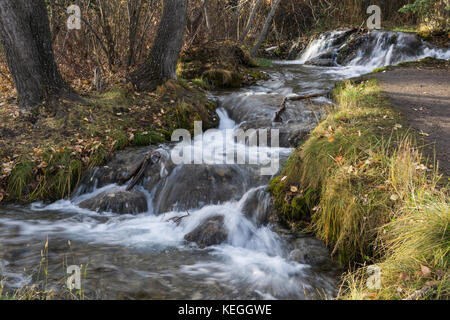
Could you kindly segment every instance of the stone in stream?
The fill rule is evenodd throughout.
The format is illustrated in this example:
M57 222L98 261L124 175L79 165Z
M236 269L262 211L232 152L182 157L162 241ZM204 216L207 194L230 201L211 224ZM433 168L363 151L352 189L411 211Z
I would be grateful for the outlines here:
M272 200L270 193L264 188L258 188L248 193L242 207L242 211L245 216L259 226L264 225L268 223L272 215L275 214L275 208L273 207Z
M306 62L307 65L312 65L326 67L336 67L337 65L334 60L335 59L324 58L316 57L318 58L314 58Z
M237 165L191 165L181 165L175 168L170 176L166 178L164 182L156 186L156 190L154 200L154 207L155 213L159 214L175 210L180 211L199 208L205 205L223 203L232 200L239 200L245 193L250 186L260 183L264 183L266 177L259 175L259 171L252 172L251 168L247 168ZM151 186L144 185L145 188L150 191Z
M90 199L84 201L79 204L79 207L93 211L100 212L110 212L120 214L136 214L143 213L148 211L147 199L144 193L135 190L129 191L118 191L113 189L104 192Z
M307 264L312 266L324 268L333 266L333 263L330 257L330 253L325 244L321 241L317 239L308 237L303 237L297 239L293 241L293 245L294 249L290 253L290 259L298 262L303 264Z
M228 237L228 233L225 228L223 216L215 216L205 220L196 228L191 232L185 235L184 239L190 242L194 242L201 248L220 244L225 241Z

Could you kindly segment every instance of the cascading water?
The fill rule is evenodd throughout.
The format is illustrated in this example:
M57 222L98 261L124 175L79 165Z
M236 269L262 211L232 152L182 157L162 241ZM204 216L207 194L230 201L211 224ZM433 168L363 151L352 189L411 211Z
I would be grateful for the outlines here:
M418 38L416 34L397 32L375 31L360 34L354 30L348 30L346 31L335 31L324 33L317 39L313 40L296 61L291 62L293 63L310 64L320 66L332 66L332 65L344 67L340 71L351 70L348 75L352 76L369 72L375 69L389 65L396 65L402 62L412 61L428 57L450 60L450 50L435 47Z
M260 176L261 163L245 164L217 163L232 150L237 151L237 158L245 159L278 153L280 157L275 161L284 162L292 150L318 122L324 113L320 105L331 102L325 97L314 99L314 103L290 102L281 123L273 123L273 117L285 95L327 92L341 79L371 71L376 67L429 56L450 59L450 52L431 47L411 35L399 33L373 32L361 38L357 46L349 47L356 42L350 31L327 32L312 43L298 61L281 61L264 70L270 75L270 80L261 82L254 86L230 92L214 93L221 107L217 111L221 121L217 132L208 133L188 147L203 154L205 163L196 165L172 163L168 154L182 144L128 150L118 153L112 162L88 173L72 199L61 200L49 205L37 202L30 207L16 206L0 207L0 275L7 278L6 287L18 287L32 280L27 276L39 266L42 246L47 236L49 240L48 282L56 284L61 278L61 256L67 255L74 264L89 264L87 276L82 282L87 296L93 298L191 299L261 299L306 299L336 296L339 269L333 264L323 243L313 238L284 230L271 219L273 210L267 188L270 176ZM280 129L280 147L250 147L228 138L224 141L213 138L222 135L228 129L275 129ZM155 166L147 170L143 179L134 191L127 193L126 186L117 185L119 174L129 170L146 152L159 148L163 156L163 166ZM226 235L219 243L202 249L184 238L212 219L220 235ZM112 203L124 195L125 199L119 210L136 214L117 214ZM99 206L101 201L107 201L109 205Z

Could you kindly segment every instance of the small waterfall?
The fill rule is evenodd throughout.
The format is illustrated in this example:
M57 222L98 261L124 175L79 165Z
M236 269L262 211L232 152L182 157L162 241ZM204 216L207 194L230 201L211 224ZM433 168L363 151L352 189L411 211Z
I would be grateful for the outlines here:
M321 35L317 39L313 40L310 44L301 55L298 62L305 63L311 59L315 58L328 51L332 48L336 40L340 38L342 35L346 34L346 31L330 31L332 32L327 32Z
M311 42L301 55L297 61L302 64L308 64L321 66L345 66L364 69L362 73L370 71L374 69L390 65L396 65L402 62L412 61L428 57L450 60L450 51L439 48L425 42L415 34L409 33L381 31L372 31L368 33L358 33L354 31L334 31L322 34L319 38Z

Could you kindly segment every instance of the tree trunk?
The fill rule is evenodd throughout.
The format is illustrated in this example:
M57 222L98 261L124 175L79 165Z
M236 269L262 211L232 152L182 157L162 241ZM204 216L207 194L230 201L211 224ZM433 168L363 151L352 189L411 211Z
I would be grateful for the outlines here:
M64 93L72 92L70 88L60 75L55 62L46 7L43 0L0 0L0 37L7 60L8 65L16 86L20 99L19 104L22 112L29 113L33 107L54 96L58 96Z
M137 70L130 75L131 81L137 90L142 91L149 91L154 90L158 86L170 79L176 79L176 68L183 41L183 38L186 25L187 7L187 0L164 0L164 7L163 16L159 25L154 45L146 62Z
M257 42L256 43L251 52L251 56L255 56L257 52L261 46L262 43L265 39L272 23L272 21L276 13L278 7L282 0L276 0L275 5L274 3L269 14L266 20L262 31Z
M129 42L128 47L127 60L126 64L128 68L134 64L136 56L135 55L136 42L137 38L137 34L141 16L141 12L143 11L143 3L139 0L129 0L127 5L129 22L128 38Z
M239 40L239 43L242 43L245 39L253 24L254 19L259 8L259 7L263 0L256 0L256 2L253 7L246 26Z

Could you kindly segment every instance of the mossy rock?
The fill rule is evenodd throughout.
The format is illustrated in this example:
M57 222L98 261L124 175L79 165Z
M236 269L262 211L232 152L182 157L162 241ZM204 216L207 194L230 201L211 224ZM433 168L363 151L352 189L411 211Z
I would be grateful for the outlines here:
M192 79L199 78L201 75L206 69L204 65L201 61L197 60L193 60L195 61L187 62L182 62L178 64L177 72L177 76L182 78L185 79Z
M236 88L240 87L243 81L243 77L239 74L233 71L222 69L211 69L203 73L202 78L204 79L214 86L220 88Z

